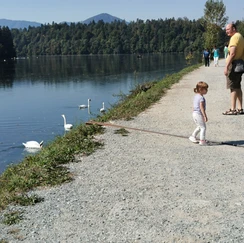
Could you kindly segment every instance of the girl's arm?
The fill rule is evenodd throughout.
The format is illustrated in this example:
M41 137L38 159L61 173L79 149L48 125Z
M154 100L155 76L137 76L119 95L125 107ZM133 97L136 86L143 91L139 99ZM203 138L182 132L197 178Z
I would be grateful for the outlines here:
M205 108L205 106L204 102L200 102L200 109L203 116L205 122L209 121L208 120L206 112L204 106Z

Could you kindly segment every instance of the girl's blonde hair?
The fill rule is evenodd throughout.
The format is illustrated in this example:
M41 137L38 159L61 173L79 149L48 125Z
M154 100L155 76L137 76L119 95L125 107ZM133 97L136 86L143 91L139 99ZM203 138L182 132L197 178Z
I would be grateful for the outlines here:
M201 81L197 83L196 88L194 88L194 92L197 93L198 93L203 89L208 89L208 84L202 81Z

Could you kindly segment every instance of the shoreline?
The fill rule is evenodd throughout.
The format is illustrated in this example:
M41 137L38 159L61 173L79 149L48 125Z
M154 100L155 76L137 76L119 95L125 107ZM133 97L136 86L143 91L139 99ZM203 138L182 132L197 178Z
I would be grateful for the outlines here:
M1 236L11 242L143 242L243 242L244 203L243 192L243 169L244 143L242 137L244 122L244 116L223 116L222 112L228 109L230 101L229 92L225 87L225 78L223 74L224 60L220 60L220 67L202 67L184 76L179 83L174 84L159 101L130 121L117 120L113 122L116 125L154 131L154 134L130 129L126 137L115 133L117 127L105 127L105 133L95 137L104 143L104 147L85 157L78 157L78 162L66 165L75 176L75 180L52 188L37 189L31 192L43 197L45 201L32 206L24 207L10 206L12 210L20 209L24 210L23 219L18 225L7 226L0 224ZM191 111L193 95L193 89L199 80L209 83L209 91L206 96L207 104L207 112L209 119L207 126L207 140L220 142L235 141L239 146L235 147L224 145L200 146L192 143L187 139L195 127L191 117ZM16 233L8 234L15 229Z

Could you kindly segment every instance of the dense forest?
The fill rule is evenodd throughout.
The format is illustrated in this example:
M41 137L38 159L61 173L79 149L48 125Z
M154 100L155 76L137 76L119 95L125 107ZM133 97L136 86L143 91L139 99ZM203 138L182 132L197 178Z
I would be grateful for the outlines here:
M6 27L0 28L0 55L1 59L15 56L15 50L18 57L24 56L49 55L71 55L94 54L135 54L154 53L177 52L184 52L186 53L198 51L202 51L204 47L204 34L206 30L204 21L203 19L195 20L190 20L186 18L177 18L179 19L169 18L171 19L147 20L148 21L138 20L133 22L127 23L123 21L115 21L111 23L104 23L102 20L96 23L94 21L89 24L77 23L68 24L63 22L59 24L55 23L22 29L12 29L11 31ZM216 46L222 49L228 40L224 28L218 35ZM244 21L238 21L239 31L244 35Z
M173 18L162 20L146 20L148 21L139 20L128 24L124 22L117 21L110 23L105 23L102 21L96 22L91 22L90 24L72 23L69 25L65 23L58 24L54 23L37 27L31 27L21 30L16 29L12 30L12 34L14 43L18 56L45 55L64 55L97 54L118 54L151 53L178 52L185 52L198 50L203 48L203 35L205 28L200 20L196 20L191 21L186 18L180 18L176 20Z

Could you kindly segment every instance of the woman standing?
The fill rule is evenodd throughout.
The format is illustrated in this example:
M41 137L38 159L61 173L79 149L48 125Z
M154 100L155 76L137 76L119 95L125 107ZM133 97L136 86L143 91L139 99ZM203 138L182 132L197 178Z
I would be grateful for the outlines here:
M226 44L224 48L224 56L226 60L228 53L228 45Z
M214 61L214 65L215 67L218 66L219 54L219 49L215 48L217 47L215 45L214 48L212 52L213 54Z

